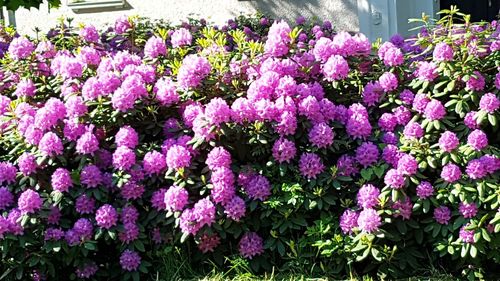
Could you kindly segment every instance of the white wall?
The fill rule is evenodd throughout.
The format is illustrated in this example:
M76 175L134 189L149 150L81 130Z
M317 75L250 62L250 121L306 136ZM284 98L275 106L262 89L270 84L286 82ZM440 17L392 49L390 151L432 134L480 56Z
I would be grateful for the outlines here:
M22 34L33 34L33 28L38 27L45 31L56 24L58 18L63 16L74 18L74 23L91 23L97 26L102 26L107 23L112 23L119 16L123 14L144 16L157 19L161 18L175 22L183 21L189 16L204 17L213 22L220 24L233 17L243 14L250 14L261 11L276 18L283 18L292 22L297 16L302 15L308 18L316 17L320 19L327 19L332 21L338 30L359 31L359 24L357 10L357 0L245 0L127 0L131 8L126 10L88 13L76 13L63 4L59 9L53 9L49 12L47 5L42 5L39 10L32 8L31 10L21 9L16 12L16 18L18 29Z
M408 23L408 19L413 18L421 18L422 12L434 18L439 8L439 0L358 0L359 23L361 32L365 33L371 40L381 38L385 40L389 39L391 35L398 33L405 36L415 33L415 31L408 31L415 26Z

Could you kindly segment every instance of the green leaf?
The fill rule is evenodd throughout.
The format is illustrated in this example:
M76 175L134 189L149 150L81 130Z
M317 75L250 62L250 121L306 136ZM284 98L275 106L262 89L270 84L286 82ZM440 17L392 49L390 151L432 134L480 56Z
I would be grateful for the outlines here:
M492 114L488 114L488 120L489 122L492 126L496 126L497 122L496 116Z
M357 260L358 262L364 260L370 253L370 248L366 248L362 255L361 256L357 256L356 258L356 262Z
M359 241L357 245L350 251L353 252L357 252L362 250L366 248L368 246L362 243L364 242L360 241Z
M481 110L482 111L479 111L475 116L475 120L476 118L477 123L482 124L482 123L488 115L486 112Z
M370 168L366 169L361 170L361 174L364 180L365 179L366 181L370 181L370 180L373 174L373 170Z
M448 84L447 86L447 90L451 92L454 88L455 86L455 80L451 80Z
M96 248L95 244L91 243L84 243L84 247L89 250L94 251Z
M416 229L414 235L415 233L415 237L418 244L422 244L423 240L423 233L421 229Z
M455 108L455 112L458 114L462 113L463 107L463 103L464 102L460 101L456 103Z
M433 238L437 237L437 236L439 233L441 229L441 225L435 224L434 223L433 228L432 236Z
M134 243L134 247L140 251L141 252L145 252L145 248L143 243L139 240L136 240Z
M476 249L475 245L470 245L470 254L472 258L475 258L477 255L477 247Z
M462 258L466 257L467 254L469 250L470 244L464 244L466 245L462 245L461 252L461 256Z
M395 202L399 201L399 199L403 197L403 193L402 195L399 190L393 189L392 190L391 198L393 202Z
M451 100L444 104L446 105L443 106L447 107L450 107L454 105L459 101L455 99L453 99Z
M405 222L399 220L396 222L396 226L399 232L404 235L407 231L407 227Z
M189 234L185 233L183 233L180 240L181 243L184 243L189 236Z
M382 261L382 257L380 257L380 251L375 248L372 248L371 251L371 253L374 259L378 261Z
M136 271L132 273L132 277L133 281L140 281L140 276L139 272Z
M424 213L428 213L430 209L430 202L429 200L425 200L423 203L423 211Z
M451 255L453 255L455 251L454 247L450 245L447 247L448 254L449 253Z
M435 129L440 130L441 128L441 122L440 124L439 120L434 120L433 123L434 128L437 128Z
M384 176L385 168L384 166L377 166L373 168L374 172L378 178L382 178Z

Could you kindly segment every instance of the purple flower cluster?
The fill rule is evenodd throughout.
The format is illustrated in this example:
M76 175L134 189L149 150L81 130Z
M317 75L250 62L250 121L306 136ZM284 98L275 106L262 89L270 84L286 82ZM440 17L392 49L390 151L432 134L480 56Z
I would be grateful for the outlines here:
M108 229L116 225L118 219L118 215L116 211L111 205L107 204L106 204L97 209L95 219L97 223L97 225L103 228Z
M141 258L139 254L137 252L126 249L121 255L120 258L120 264L123 269L127 271L136 271L139 267L141 263Z
M301 175L309 179L314 179L321 173L322 173L325 168L324 164L323 164L321 159L317 154L311 153L305 153L301 155L299 162L299 168Z
M254 257L258 255L260 255L264 252L263 245L263 240L257 233L253 232L248 232L244 234L239 243L239 251L242 256L246 258L252 259Z

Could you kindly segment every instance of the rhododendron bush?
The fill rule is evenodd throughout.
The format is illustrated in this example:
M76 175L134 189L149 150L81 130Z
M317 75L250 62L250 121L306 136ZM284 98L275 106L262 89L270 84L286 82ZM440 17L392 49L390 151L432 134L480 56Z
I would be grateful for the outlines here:
M162 266L161 257L181 248L194 264L226 268L232 259L243 259L255 273L277 266L284 270L302 267L312 275L346 276L354 271L396 277L411 275L430 263L473 278L497 271L500 255L500 151L499 108L500 26L495 23L453 23L454 9L437 22L422 20L423 28L414 38L392 37L389 42L371 42L363 35L333 30L329 22L316 24L299 19L295 25L260 17L239 17L220 28L194 19L179 26L137 18L119 17L113 27L100 31L90 24L75 28L64 24L37 38L14 36L2 60L0 107L0 224L1 274L10 279L135 279L154 273Z

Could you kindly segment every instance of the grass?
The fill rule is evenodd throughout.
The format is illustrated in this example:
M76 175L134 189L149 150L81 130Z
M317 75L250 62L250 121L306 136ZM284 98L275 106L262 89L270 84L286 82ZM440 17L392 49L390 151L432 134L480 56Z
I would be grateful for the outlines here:
M261 276L254 275L245 260L240 258L232 259L226 259L230 265L229 269L223 272L216 270L217 266L206 261L195 268L190 260L188 255L189 249L179 248L176 247L168 249L162 259L163 267L158 269L152 280L159 281L175 281L179 280L194 281L332 281L337 280L358 281L393 280L386 278L375 278L368 276L358 276L354 273L352 278L344 279L337 279L329 277L319 278L312 278L305 273L297 272L281 272L276 269ZM397 279L401 281L450 281L461 280L445 272L444 269L429 265L429 267L422 270L419 276L409 278ZM208 263L213 269L209 272L202 272Z
M259 276L235 276L231 278L227 277L222 273L211 275L207 276L189 279L179 279L177 280L202 281L331 281L335 280L358 281L364 281L387 280L391 279L375 279L371 277L367 277L347 279L318 278L310 278L306 276L302 275L296 275L278 274L274 275L270 274L267 276L257 277ZM400 279L398 280L413 281L454 281L458 279L446 274L440 274L430 277L427 276L413 277L405 279Z

